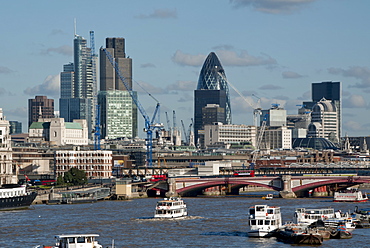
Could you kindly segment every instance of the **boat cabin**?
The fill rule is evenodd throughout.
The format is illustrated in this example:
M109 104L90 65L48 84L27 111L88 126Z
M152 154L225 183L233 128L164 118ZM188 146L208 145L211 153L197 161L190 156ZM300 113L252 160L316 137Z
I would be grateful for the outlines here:
M313 209L297 208L295 211L293 220L295 223L299 223L310 224L317 221L318 220L322 220L331 218L335 218L335 212L333 208Z
M56 247L59 248L102 248L102 246L94 239L100 235L96 234L72 234L70 235L59 235L55 236L56 240Z

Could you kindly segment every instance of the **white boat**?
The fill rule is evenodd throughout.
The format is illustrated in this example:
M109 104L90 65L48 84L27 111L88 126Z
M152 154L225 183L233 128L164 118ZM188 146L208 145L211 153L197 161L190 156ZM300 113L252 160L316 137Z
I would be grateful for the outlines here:
M277 207L265 205L256 205L249 208L249 223L250 229L247 234L251 237L270 237L276 230L282 226L282 221L280 207Z
M313 209L297 208L294 214L294 218L293 219L294 223L302 225L309 225L319 220L323 221L326 227L337 228L341 224L345 224L347 231L351 232L355 229L355 225L354 220L348 213L342 213L340 210L336 211L332 208Z
M187 207L183 200L179 197L172 197L168 198L163 198L165 199L157 202L155 211L154 218L176 218L183 217L187 216Z
M55 248L102 248L103 246L98 243L95 238L99 236L98 234L71 234L67 235L57 235L55 236L56 242L55 246L44 246L42 247Z
M356 189L346 189L346 190L335 192L334 193L334 202L366 202L368 199L367 194L360 191Z
M266 196L262 197L262 199L267 200L272 200L273 198L273 194L267 194Z

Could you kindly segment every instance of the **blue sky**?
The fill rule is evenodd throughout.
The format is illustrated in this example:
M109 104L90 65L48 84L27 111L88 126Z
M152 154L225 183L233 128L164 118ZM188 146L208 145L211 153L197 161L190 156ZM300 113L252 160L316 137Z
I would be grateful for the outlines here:
M28 99L44 94L55 101L58 110L59 92L59 75L64 65L72 61L72 50L75 18L77 22L77 33L89 40L89 31L94 29L96 49L105 45L105 37L124 37L126 41L126 53L133 61L134 89L140 93L139 100L151 117L156 103L142 91L138 83L161 102L161 120L165 123L165 112L169 113L172 121L172 110L176 111L177 126L183 120L187 129L193 114L193 97L202 64L209 52L215 52L221 61L229 81L253 106L258 101L253 95L259 96L263 109L277 103L291 114L296 114L298 109L296 105L311 99L311 82L341 81L343 90L343 135L356 136L367 136L370 132L369 104L370 84L370 33L367 26L370 22L370 0L190 0L184 1L162 0L154 1L150 0L70 1L36 1L20 0L16 1L4 1L0 13L1 50L0 61L0 105L8 120L17 120L23 122L23 131L27 133ZM233 124L252 124L252 107L231 88L231 101ZM143 119L140 115L140 127ZM145 133L139 132L143 138Z

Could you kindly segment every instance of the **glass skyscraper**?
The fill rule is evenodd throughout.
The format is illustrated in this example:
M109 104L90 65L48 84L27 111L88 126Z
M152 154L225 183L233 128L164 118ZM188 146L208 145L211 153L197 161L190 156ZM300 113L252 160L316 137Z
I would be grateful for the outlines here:
M98 99L98 103L100 107L101 133L101 138L105 139L128 138L134 138L138 135L137 112L137 108L128 90L132 91L133 96L137 97L136 92L132 90L132 59L127 57L125 51L125 38L115 37L113 38L106 38L106 50L110 53L119 69L121 75L125 78L125 82L128 88L123 83L108 59L104 50L100 48L100 90Z
M201 70L198 82L197 88L194 93L194 128L195 140L197 144L204 126L203 113L202 109L208 105L206 104L217 104L221 108L223 108L225 113L221 119L216 121L225 124L231 124L231 110L230 101L229 90L225 73L223 68L218 58L214 52L211 52L207 57L205 61Z
M76 34L73 41L74 47L73 53L74 55L74 62L64 65L63 70L60 75L61 87L60 104L59 102L60 110L60 117L65 119L66 122L71 122L75 119L86 119L90 137L91 139L95 123L95 114L94 97L97 97L96 86L93 77L93 59L97 58L91 55L91 48L87 47L87 40Z

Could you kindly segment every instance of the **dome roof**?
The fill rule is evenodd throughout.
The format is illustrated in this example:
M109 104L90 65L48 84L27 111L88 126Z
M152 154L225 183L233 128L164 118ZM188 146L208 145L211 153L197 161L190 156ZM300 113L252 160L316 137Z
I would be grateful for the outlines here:
M313 112L336 112L336 108L333 102L324 98L323 99L316 103L313 107Z
M301 147L302 148L309 148L317 150L327 150L329 149L336 150L340 148L336 147L334 143L324 138L311 137L309 138L297 138L293 139L293 142L292 147L295 148Z

